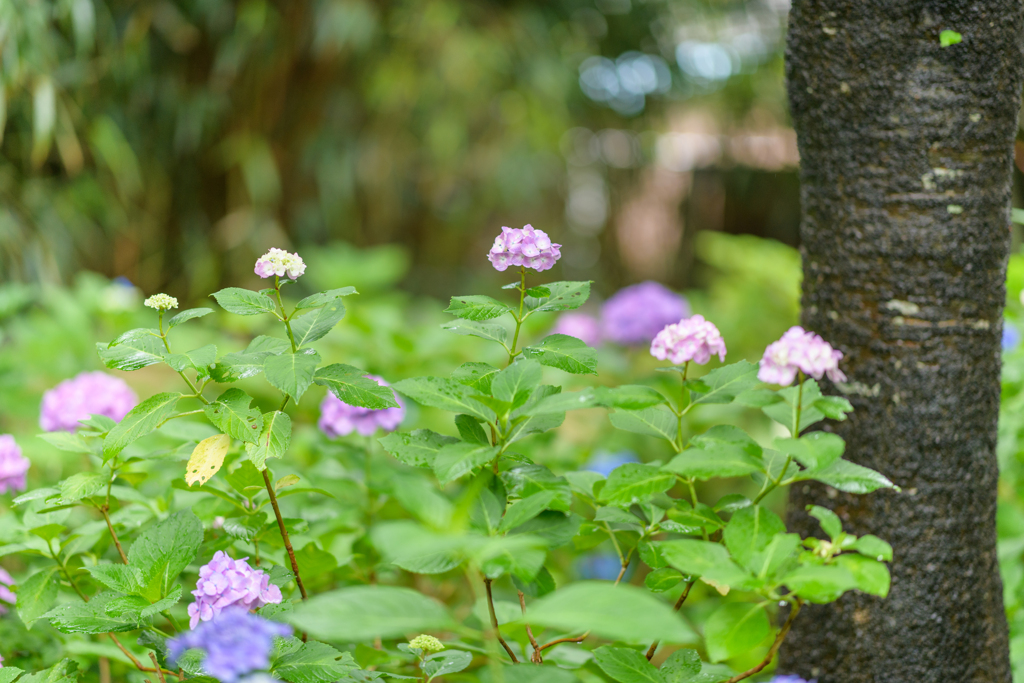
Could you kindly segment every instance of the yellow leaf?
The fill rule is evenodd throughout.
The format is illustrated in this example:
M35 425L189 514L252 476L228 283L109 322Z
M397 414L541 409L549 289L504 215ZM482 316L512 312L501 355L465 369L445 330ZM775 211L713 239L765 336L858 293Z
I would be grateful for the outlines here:
M186 483L190 486L198 481L202 485L214 475L221 467L231 442L230 437L225 434L219 434L203 440L197 444L188 462L185 477Z
M300 477L294 474L290 474L278 480L274 486L275 490L277 491L296 484L300 482Z

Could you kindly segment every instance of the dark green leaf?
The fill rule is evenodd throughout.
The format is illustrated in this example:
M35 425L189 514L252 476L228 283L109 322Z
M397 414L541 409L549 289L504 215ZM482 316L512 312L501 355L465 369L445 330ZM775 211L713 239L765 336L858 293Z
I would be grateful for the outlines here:
M550 469L541 465L530 464L519 466L503 472L501 476L510 497L523 499L542 491L553 491L557 494L550 504L551 509L569 511L572 499L572 492L565 478L554 474Z
M314 383L328 388L339 400L350 405L376 410L395 407L399 407L391 388L381 385L375 380L367 377L365 371L346 364L332 364L318 369L314 376Z
M236 388L231 388L226 391L214 402L204 407L204 412L213 424L224 433L236 439L249 443L256 444L263 428L263 416L258 408L250 407L252 399L244 392Z
M301 647L279 658L274 662L271 670L276 677L292 683L327 683L346 678L348 673L358 668L351 654L347 652L343 653L326 644L314 641L301 643Z
M704 635L709 659L713 662L719 662L745 653L757 646L772 634L771 625L764 607L757 604L737 602L724 604L712 613L705 624Z
M455 419L456 427L462 440L471 443L477 444L490 445L489 438L478 420L468 415L458 415Z
M596 374L597 362L596 351L577 338L561 334L555 334L545 337L539 344L526 347L522 350L524 357L538 360L541 364L559 369L574 374Z
M151 602L161 599L169 594L172 584L178 576L195 558L203 538L203 525L190 509L175 513L143 532L128 550L129 565L139 571L141 595Z
M93 634L136 630L140 625L140 619L137 614L128 613L123 616L118 614L107 614L107 605L122 597L108 591L95 596L87 603L78 601L63 604L49 611L41 617L49 620L52 626L63 633L74 634L74 633Z
M220 306L229 312L240 315L254 315L273 312L276 307L275 302L267 296L250 290L232 287L220 290L212 295L217 301Z
M249 443L245 445L246 453L249 460L257 469L263 471L267 458L283 458L290 444L291 436L291 418L280 410L263 414L263 426L256 444Z
M481 321L499 317L512 311L509 306L488 296L477 295L452 297L449 308L444 311L460 318L475 321Z
M611 505L627 506L649 500L652 495L669 490L675 483L675 478L672 474L664 472L656 466L636 463L628 463L620 466L611 472L600 494L600 499Z
M429 430L423 429L408 433L402 433L394 432L378 440L385 450L393 455L400 461L408 465L419 467L432 467L439 451L445 446L458 443L458 439L438 434Z
M643 654L634 649L606 646L596 649L593 654L595 661L602 671L616 681L623 683L666 683L666 679L662 675Z
M174 413L175 407L182 394L174 392L156 394L147 399L128 412L124 419L111 430L104 439L103 450L104 460L108 460L119 453L127 446L139 438L153 431L162 422Z
M303 315L292 318L290 322L296 345L300 348L307 344L311 343L320 339L330 332L337 323L344 317L346 309L341 298L334 298L323 306Z
M646 587L653 592L658 593L667 591L673 588L681 582L684 577L680 572L673 568L669 567L663 567L652 571L645 577L644 582Z
M319 354L295 353L287 353L266 358L264 365L264 370L266 378L271 385L288 395L297 403L313 381L315 371L320 359Z
M185 310L173 316L168 322L168 329L173 328L187 321L205 316L213 312L213 309L207 308L195 308Z

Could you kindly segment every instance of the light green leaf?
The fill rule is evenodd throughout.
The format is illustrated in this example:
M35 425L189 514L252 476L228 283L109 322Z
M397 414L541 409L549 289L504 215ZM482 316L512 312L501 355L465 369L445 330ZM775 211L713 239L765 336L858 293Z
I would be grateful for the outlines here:
M892 561L893 557L893 548L889 543L873 535L866 535L857 539L856 541L850 548L866 556L871 557L880 561Z
M181 572L195 559L203 539L203 525L190 509L173 514L144 531L132 545L128 552L129 566L139 571L141 595L152 603L169 595L173 583Z
M80 434L62 431L38 434L37 436L62 451L76 453L93 453L94 449L90 445Z
M534 518L546 509L557 495L555 491L548 490L533 494L509 506L504 515L498 528L499 533L505 533Z
M662 556L669 564L685 574L694 575L709 579L719 584L735 587L743 587L753 578L731 559L725 547L717 543L690 539L665 541L654 544L659 548Z
M608 676L621 683L666 683L666 679L662 675L643 654L634 649L606 646L601 647L594 651L594 659L597 664Z
M459 439L438 434L430 430L422 429L409 433L403 433L393 432L378 440L385 450L395 456L400 462L417 467L432 467L439 451L445 446L458 443Z
M640 410L618 410L610 415L610 421L616 428L635 433L658 437L674 443L678 432L678 420L669 410L661 406L657 406Z
M422 669L430 681L439 676L458 672L467 668L472 662L473 656L470 652L455 650L450 650L444 652L436 653L428 656L425 660Z
M88 567L87 568L94 580L115 591L131 595L139 594L141 577L139 569L123 564L102 564Z
M548 295L544 297L538 297L528 296L524 302L528 310L536 312L548 312L572 310L577 309L589 299L591 281L560 281L543 286L548 290ZM538 294L543 292L534 292Z
M108 477L103 474L95 472L79 472L60 483L61 496L58 504L65 505L75 503L89 497L102 490L108 484Z
M438 452L432 467L439 481L442 486L463 476L482 466L491 462L498 456L499 448L481 444L458 442L441 447Z
M512 404L513 409L521 406L540 383L542 378L542 368L538 362L524 359L520 359L494 376L491 385L492 393L495 398Z
M328 683L341 679L347 679L349 673L359 668L349 652L340 652L329 645L314 641L303 643L297 650L284 655L274 662L271 671L276 677L291 683Z
M596 351L577 338L561 334L554 334L546 337L538 344L526 347L522 351L524 357L538 360L541 364L575 374L596 374L597 362Z
M495 375L499 372L499 369L486 363L472 362L468 362L458 367L452 374L452 378L458 382L467 386L479 393L487 395L491 395L491 384Z
M838 460L820 470L801 472L798 480L812 479L822 482L842 491L860 494L870 493L881 488L892 488L898 491L901 490L883 475L873 470L845 460Z
M202 317L214 312L213 309L207 308L195 308L182 311L168 320L168 329L173 328L181 324L190 320Z
M300 348L309 343L319 340L331 331L336 324L344 317L346 309L341 298L334 298L323 306L303 315L291 319L291 326L296 345Z
M287 353L266 358L264 365L264 373L271 385L288 395L297 403L313 381L315 371L320 359L319 354L295 353Z
M837 564L848 571L855 579L857 588L863 592L885 598L890 590L891 579L888 567L881 562L863 555L843 553L836 558Z
M843 533L841 521L836 513L826 508L815 505L808 505L807 510L810 515L818 520L822 528L831 539L834 540Z
M962 42L962 35L956 31L950 30L942 30L940 33L940 46L945 48Z
M275 301L260 293L245 289L231 287L220 290L212 295L217 301L220 306L229 312L243 316L274 312L276 307Z
M143 337L124 342L109 348L105 344L97 343L97 353L107 368L128 371L134 371L163 361L167 352L162 340L157 337L149 335Z
M109 592L104 592L94 596L88 603L78 601L66 603L55 608L40 617L48 619L53 627L64 633L72 634L76 633L93 634L136 630L141 625L137 613L133 615L130 611L123 615L119 614L109 615L106 609L109 604L123 597Z
M765 549L775 536L786 532L786 526L777 515L761 505L754 505L736 511L723 531L722 539L732 558L741 565L751 570L757 571L753 561L757 553Z
M295 310L301 310L320 307L325 305L336 298L358 294L355 287L350 286L341 288L334 289L314 294L304 298L296 304Z
M375 638L398 638L407 634L452 628L454 624L445 607L436 601L414 590L389 586L355 586L322 593L296 605L294 611L282 614L280 618L315 638L340 642L372 643Z
M691 404L725 404L730 403L740 394L758 383L757 376L758 366L744 360L737 363L729 365L713 370L699 379L691 389Z
M473 336L498 343L507 349L508 333L507 329L500 325L494 324L485 324L469 320L459 319L441 325L442 329L461 335Z
M670 473L663 472L656 466L637 463L628 463L620 466L611 472L600 494L600 499L611 505L626 506L647 501L655 494L667 491L675 484L676 478Z
M58 584L57 575L59 570L58 566L51 566L34 574L18 585L17 594L17 606L18 614L24 624L31 627L34 622L52 609L58 594Z
M376 410L399 407L391 388L379 384L376 380L366 377L367 372L346 364L333 364L317 369L313 380L316 384L327 387L339 400L350 405Z
M820 431L816 431L797 438L775 439L775 449L787 455L791 455L795 460L808 469L813 470L824 468L840 459L845 449L845 443L842 438L837 435Z
M851 572L839 565L813 566L798 567L781 579L781 583L808 602L823 604L835 601L846 591L857 587L857 581Z
M458 413L468 414L492 423L496 418L493 411L473 399L473 393L470 388L454 380L434 377L418 377L397 382L394 386L396 390L423 405Z
M266 460L270 458L283 458L290 444L292 426L289 415L281 411L272 411L263 415L263 428L256 444L246 444L245 448L248 459L260 472L266 468Z
M719 662L745 653L757 646L772 634L771 625L764 607L751 603L726 603L713 612L705 623L704 631L705 641L709 659L713 662Z
M252 399L242 390L235 388L231 388L226 391L214 402L204 407L204 413L216 427L233 438L249 443L256 444L263 428L263 416L258 408L250 407Z
M155 395L145 400L130 411L121 422L111 429L104 439L103 457L105 461L118 454L127 446L139 438L153 431L162 422L174 413L175 407L182 394L174 392L168 392Z
M511 307L489 296L477 295L464 296L452 297L449 308L444 311L462 319L474 321L481 321L499 317L511 312Z
M684 577L680 572L673 568L669 567L663 567L652 571L645 577L644 582L646 587L653 592L658 593L667 591L673 588L681 582Z

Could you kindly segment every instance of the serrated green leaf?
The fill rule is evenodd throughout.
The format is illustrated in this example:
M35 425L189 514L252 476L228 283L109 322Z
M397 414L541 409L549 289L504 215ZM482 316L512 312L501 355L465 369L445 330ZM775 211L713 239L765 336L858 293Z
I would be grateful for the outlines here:
M203 539L203 525L190 509L175 513L144 531L130 547L128 555L130 567L138 570L140 581L140 595L152 603L169 595L173 583L181 572L195 559Z
M473 394L470 388L454 380L434 377L419 377L400 381L393 385L396 390L423 405L458 413L468 414L488 422L492 422L496 419L493 411L472 398Z
M451 650L430 655L426 657L422 667L424 674L428 677L428 681L432 681L439 676L458 672L467 668L473 660L473 655L467 651Z
M350 405L376 410L399 407L391 388L382 385L372 378L367 377L365 371L346 364L332 364L318 369L314 375L313 382L319 385L327 387L339 400Z
M276 308L275 302L263 294L244 289L231 287L220 290L212 295L221 307L231 313L247 316L274 312Z
M491 384L495 375L499 372L499 369L489 364L476 362L468 362L458 367L452 374L452 379L473 389L477 392L483 394L491 395Z
M286 353L281 355L269 356L264 363L264 371L266 378L271 385L288 395L297 403L313 381L315 372L320 359L319 354L297 353Z
M97 343L97 353L107 368L128 371L134 371L163 361L167 352L162 340L158 337L146 336L121 343L109 348L105 344Z
M130 631L139 628L140 622L129 615L127 619L118 615L112 616L106 612L107 605L122 596L113 593L104 592L94 596L89 602L72 602L61 605L44 614L41 618L48 619L53 627L64 633L73 634L93 634Z
M492 381L491 386L493 396L499 400L510 403L514 409L523 405L542 380L542 369L539 363L532 360L520 359L495 375Z
M118 454L127 446L143 436L153 431L162 422L174 413L175 407L182 394L175 392L168 392L155 395L147 399L128 412L124 419L113 428L106 436L103 443L103 456L105 461Z
M393 432L378 440L384 449L396 457L400 462L417 467L432 467L438 453L443 447L451 444L458 443L458 439L438 434L430 430L423 429L408 433Z
M631 432L662 438L674 444L678 431L678 419L669 410L661 406L657 406L640 410L618 410L610 415L610 421L616 428Z
M770 622L764 608L758 604L738 602L721 605L706 621L704 631L705 641L709 659L713 662L719 662L745 653L757 646L771 635L772 631Z
M226 391L214 402L204 407L204 412L213 424L224 433L236 439L249 443L256 444L263 428L263 417L258 408L250 407L252 399L244 392L236 388L231 388Z
M609 474L607 481L599 495L600 499L611 505L625 506L648 501L654 494L666 492L675 484L676 478L670 473L664 472L656 466L637 463L628 463L618 467Z
M290 444L292 426L290 417L282 411L272 411L263 415L263 428L256 444L246 444L245 448L248 459L261 472L266 466L266 460L270 458L283 458Z
M757 570L754 560L756 555L767 547L775 536L786 532L786 526L777 515L761 505L753 505L736 511L724 529L722 540L733 559L741 565L753 571Z
M505 327L495 324L485 324L478 322L461 319L441 324L442 329L461 335L473 336L498 343L507 349L508 331Z
M57 566L51 566L34 574L19 584L17 592L17 608L18 614L24 624L31 627L34 622L52 609L58 594L58 581L57 577L59 569Z
M485 444L459 442L443 446L438 452L434 460L432 467L439 481L442 486L463 476L482 466L491 462L497 457L499 449Z
M89 497L102 490L108 484L108 477L103 474L95 472L80 472L61 482L60 487L61 494L59 504L64 505L72 504Z
M556 368L574 374L596 374L597 362L596 351L577 338L561 334L554 334L546 337L538 344L525 347L522 351L524 357L534 359L547 366Z
M591 281L561 281L544 285L550 294L542 298L528 296L524 302L527 309L534 312L550 312L572 310L579 308L589 299Z
M328 683L347 678L349 673L359 668L349 652L340 652L329 645L313 641L302 643L298 649L279 658L274 662L271 671L276 677L291 683Z
M566 479L553 473L550 469L542 465L530 464L524 464L502 472L501 477L503 482L510 497L523 499L542 491L554 491L556 495L549 505L551 509L567 512L570 508L572 497L572 492Z
M301 310L323 306L336 298L357 294L356 287L348 286L317 293L304 298L296 304L295 310Z
M812 472L808 471L800 473L798 480L812 479L829 485L839 490L852 493L864 494L883 488L901 490L883 475L873 470L845 460L837 460L826 467Z
M200 381L211 374L212 369L216 362L217 348L213 343L182 354L172 354L166 357L166 361L175 371L182 372L190 367L197 372L197 376Z
M80 434L62 431L39 434L37 436L62 451L76 453L94 453L94 448Z
M168 320L168 329L173 328L181 324L190 320L202 317L214 312L213 309L207 308L195 308L185 310L175 315Z
M511 312L511 307L491 297L482 295L470 295L466 296L451 297L450 306L444 312L452 314L459 318L474 321L481 321L496 318Z
M137 568L122 564L100 564L87 568L94 580L117 592L134 595L140 591L141 576Z
M293 318L290 322L296 345L300 348L320 339L330 332L337 323L344 317L346 309L341 298L334 298L323 306L303 315Z
M537 516L547 508L555 498L557 493L551 490L536 493L508 506L498 528L499 533L505 533L516 528Z

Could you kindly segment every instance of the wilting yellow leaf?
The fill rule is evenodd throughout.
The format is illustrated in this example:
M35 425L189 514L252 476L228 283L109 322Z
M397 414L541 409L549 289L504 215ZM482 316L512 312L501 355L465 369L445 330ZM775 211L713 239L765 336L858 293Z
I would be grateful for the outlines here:
M705 583L713 588L723 596L725 596L730 592L730 587L726 585L720 584L710 579L705 578L701 576L701 581Z
M274 486L276 492L277 491L292 486L300 482L300 477L294 474L290 474L278 480Z
M219 434L203 440L197 444L188 462L185 477L186 483L190 486L197 482L201 485L211 478L221 467L231 442L230 437L225 434Z

